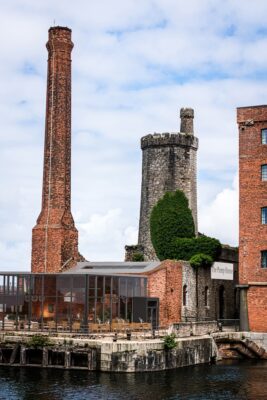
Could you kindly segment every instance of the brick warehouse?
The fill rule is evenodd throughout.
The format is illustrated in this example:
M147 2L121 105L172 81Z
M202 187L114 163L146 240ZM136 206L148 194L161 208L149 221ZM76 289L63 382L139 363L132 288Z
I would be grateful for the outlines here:
M240 264L239 275L241 310L240 308L241 329L262 332L267 332L267 105L261 106L243 107L237 108L237 120L239 128L239 183L240 191L239 198L240 202L239 215L239 258Z

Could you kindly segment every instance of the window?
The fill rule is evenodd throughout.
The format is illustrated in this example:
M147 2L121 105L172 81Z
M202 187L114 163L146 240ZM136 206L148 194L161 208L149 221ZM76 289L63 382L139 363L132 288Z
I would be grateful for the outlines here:
M204 304L206 308L208 305L209 290L208 286L205 286L204 295Z
M267 144L267 129L262 129L261 134L261 140L262 144Z
M267 224L267 207L263 207L262 209L261 207L261 223L263 224Z
M267 250L263 250L262 252L261 250L261 267L263 268L267 268Z
M261 177L262 181L267 181L267 164L265 164L261 166Z
M187 285L184 285L183 288L183 306L186 306L187 304Z

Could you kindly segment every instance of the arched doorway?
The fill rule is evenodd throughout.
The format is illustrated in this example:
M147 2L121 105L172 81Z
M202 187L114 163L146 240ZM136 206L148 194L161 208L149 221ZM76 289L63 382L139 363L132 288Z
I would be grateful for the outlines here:
M225 317L225 289L223 285L222 284L219 288L219 319L224 319Z

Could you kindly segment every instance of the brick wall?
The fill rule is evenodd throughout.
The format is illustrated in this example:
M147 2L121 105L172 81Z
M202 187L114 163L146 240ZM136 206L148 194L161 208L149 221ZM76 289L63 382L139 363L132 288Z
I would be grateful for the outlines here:
M71 52L73 45L71 38L71 30L67 28L55 27L49 29L49 39L47 44L48 56L47 92L45 138L42 201L42 209L32 233L32 272L59 272L64 264L69 260L67 267L72 266L78 258L78 232L74 225L71 209Z
M239 234L239 278L240 284L249 284L247 300L248 302L248 316L251 330L267 331L267 325L266 312L263 308L262 302L267 303L266 289L253 286L253 283L267 283L267 269L261 267L261 250L267 250L267 225L261 223L261 208L267 206L267 182L261 180L261 165L267 164L267 145L261 143L261 130L267 127L267 105L262 106L237 108L237 120L239 127L239 183L240 187ZM265 317L261 318L259 309Z
M166 326L172 323L179 322L181 319L182 291L182 264L176 261L166 260L157 268L147 275L148 277L148 297L159 297L159 322L160 326Z
M249 322L250 330L256 332L267 332L267 286L262 287L256 286L251 286L248 291L248 308Z
M267 225L261 225L261 208L267 206L267 182L261 180L261 164L267 164L267 145L261 145L261 129L267 128L267 106L260 106L258 107L250 107L237 109L237 119L239 126L239 168L240 190L239 234L240 238L239 245L239 257L240 267L239 272L241 284L251 281L267 281L267 269L261 268L261 250L267 249Z

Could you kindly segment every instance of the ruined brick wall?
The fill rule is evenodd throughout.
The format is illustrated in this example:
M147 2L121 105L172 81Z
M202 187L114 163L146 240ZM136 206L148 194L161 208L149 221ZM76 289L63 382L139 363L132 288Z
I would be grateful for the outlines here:
M267 144L262 144L261 137L261 133L262 129L267 129L267 105L262 106L237 108L237 120L239 128L239 185L240 189L239 228L239 260L240 264L239 275L240 284L244 285L249 285L247 297L250 328L251 330L267 331L267 319L259 317L256 305L264 300L266 305L265 311L260 307L262 312L266 317L267 309L267 269L261 267L261 250L267 250L267 224L262 224L261 217L261 207L267 207L267 182L261 180L261 165L267 164ZM262 283L262 288L253 285L253 283Z
M49 39L47 44L48 56L47 95L43 176L42 209L32 233L32 272L60 272L63 265L67 262L68 267L74 264L78 257L78 232L74 225L74 221L71 212L71 53L73 46L71 39L71 30L64 27L54 27L49 29Z
M162 196L168 191L183 190L189 201L189 207L191 208L195 224L195 229L197 234L197 206L196 159L198 144L198 140L193 134L193 118L194 114L192 109L181 109L181 133L171 133L148 135L141 139L142 157L142 179L141 200L138 244L144 247L145 260L156 260L157 258L151 242L150 233L150 215L153 207Z
M232 319L237 318L236 314L238 305L235 299L236 290L235 286L237 282L235 277L234 281L226 280L212 280L210 268L199 267L201 268L192 268L189 262L183 261L164 260L158 267L147 274L148 280L148 296L159 298L159 320L161 326L167 326L174 323L182 321L192 321L209 319L210 320L216 320L220 318L219 311L219 290L222 285L224 288L224 319ZM183 288L186 284L186 304L183 306ZM208 287L207 304L205 304L205 288ZM235 272L237 269L237 264L235 264Z
M148 297L159 297L159 322L160 326L167 326L170 324L181 321L182 288L182 263L175 261L165 260L162 264L148 275Z

